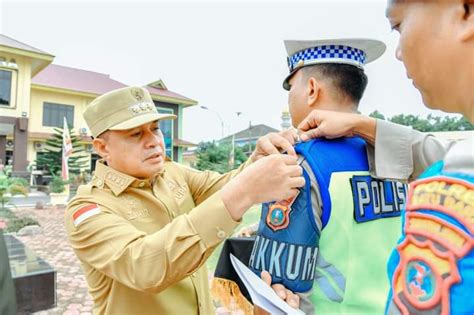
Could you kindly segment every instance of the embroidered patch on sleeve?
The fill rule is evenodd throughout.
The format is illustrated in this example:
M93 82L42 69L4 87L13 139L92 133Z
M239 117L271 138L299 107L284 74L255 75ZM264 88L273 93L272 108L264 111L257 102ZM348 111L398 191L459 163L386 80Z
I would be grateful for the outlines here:
M79 226L83 221L91 217L100 213L101 211L97 204L89 204L87 205L82 207L76 210L74 214L73 215L73 222L75 227Z
M266 220L268 227L275 231L287 228L290 222L289 215L292 210L292 206L301 191L299 189L296 195L285 200L272 204L269 209Z
M402 314L422 313L451 314L452 291L451 287L469 279L472 253L474 246L474 186L470 183L459 179L439 176L416 181L412 183L406 211L404 230L405 234L403 239L397 247L400 261L396 268L392 279L393 297L395 303Z

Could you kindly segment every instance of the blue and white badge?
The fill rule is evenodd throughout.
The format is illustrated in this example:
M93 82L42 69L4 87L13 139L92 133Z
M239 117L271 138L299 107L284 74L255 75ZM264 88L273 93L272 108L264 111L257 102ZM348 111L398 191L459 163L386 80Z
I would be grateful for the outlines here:
M354 218L356 222L361 223L383 218L400 216L400 211L404 208L406 203L407 185L401 182L384 180L377 179L370 176L353 176L351 180L354 208Z

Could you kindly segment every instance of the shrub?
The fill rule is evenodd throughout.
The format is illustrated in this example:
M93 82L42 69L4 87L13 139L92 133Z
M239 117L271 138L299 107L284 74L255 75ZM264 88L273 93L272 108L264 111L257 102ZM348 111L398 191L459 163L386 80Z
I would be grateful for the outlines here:
M33 225L39 225L39 224L35 219L28 217L23 217L21 218L17 218L9 219L7 225L6 232L9 233L13 232L17 232L22 228L26 226Z
M50 191L52 193L61 193L65 191L65 186L68 182L63 180L61 177L57 176L53 176L53 178L49 185Z
M1 208L0 211L0 218L11 219L17 217L14 214L10 209L6 208Z
M28 182L21 178L11 178L3 174L0 174L0 199L1 209L5 208L5 205L8 204L11 199L11 196L17 195L21 194L22 195L27 196L28 192ZM10 196L7 196L8 193Z

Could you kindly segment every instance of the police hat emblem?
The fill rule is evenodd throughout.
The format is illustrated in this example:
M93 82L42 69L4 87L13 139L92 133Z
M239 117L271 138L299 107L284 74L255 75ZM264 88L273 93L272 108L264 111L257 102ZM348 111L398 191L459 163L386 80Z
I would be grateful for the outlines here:
M133 97L138 101L142 101L144 98L143 90L139 88L132 88L130 91Z

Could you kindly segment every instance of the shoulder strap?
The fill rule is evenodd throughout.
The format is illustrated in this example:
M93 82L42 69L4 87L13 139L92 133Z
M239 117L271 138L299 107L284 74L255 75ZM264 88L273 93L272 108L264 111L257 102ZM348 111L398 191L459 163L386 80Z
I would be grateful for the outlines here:
M326 139L315 139L311 141L298 144L295 148L297 153L303 155L311 167L318 183L321 196L322 206L322 227L324 228L328 222L331 212L331 198L329 192L329 187L332 173L336 172L351 171L365 171L369 169L365 141L358 137L350 138Z
M89 195L92 191L93 185L89 184L85 184L87 185L80 185L77 190L76 195L79 196Z

